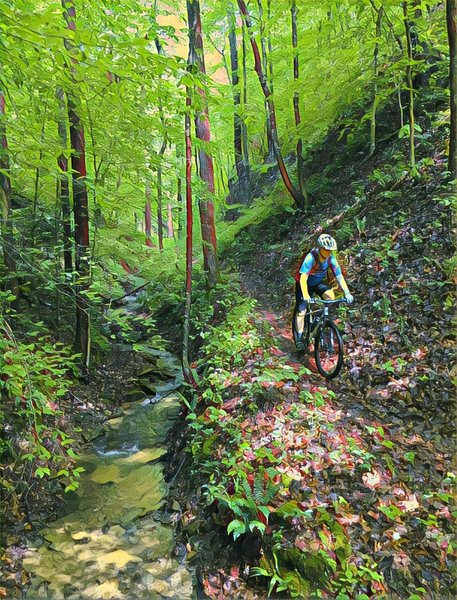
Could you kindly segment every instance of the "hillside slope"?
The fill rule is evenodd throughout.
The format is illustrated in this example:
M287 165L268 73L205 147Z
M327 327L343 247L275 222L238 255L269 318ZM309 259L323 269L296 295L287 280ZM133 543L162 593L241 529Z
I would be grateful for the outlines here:
M451 324L453 314L451 205L455 198L454 188L445 183L441 132L430 130L432 157L422 163L420 180L415 180L389 159L398 151L398 142L388 146L374 159L351 167L352 176L327 178L329 193L312 215L298 216L283 212L241 232L232 246L225 265L239 272L245 299L227 315L227 322L216 328L202 350L209 366L206 409L196 410L191 449L201 474L208 473L206 497L214 520L232 534L218 543L234 548L218 561L212 553L213 569L201 559L199 567L204 589L209 597L261 598L264 592L243 583L242 572L261 576L256 582L269 581L271 592L306 598L450 598L454 596L452 569L456 556L452 541L451 491L455 478L451 468L454 435L451 371L453 334ZM329 384L316 374L314 362L294 350L289 329L293 301L292 262L312 245L322 228L337 237L351 290L357 299L339 322L345 333L346 357L342 375ZM202 548L214 548L215 535L202 533Z

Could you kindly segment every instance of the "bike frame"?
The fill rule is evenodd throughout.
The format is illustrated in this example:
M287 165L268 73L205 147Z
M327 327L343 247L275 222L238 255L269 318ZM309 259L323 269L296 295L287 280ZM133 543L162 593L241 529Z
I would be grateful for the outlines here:
M310 327L309 340L314 338L321 322L324 322L330 318L330 306L347 303L346 299L326 300L315 298L309 303L306 317L309 321ZM323 305L314 310L311 308L314 305ZM314 315L314 322L311 320Z

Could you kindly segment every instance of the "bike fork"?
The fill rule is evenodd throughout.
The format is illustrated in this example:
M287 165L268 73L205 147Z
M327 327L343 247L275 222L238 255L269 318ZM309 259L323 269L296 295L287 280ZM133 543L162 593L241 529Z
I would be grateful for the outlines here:
M329 345L328 350L330 353L333 348L333 331L331 328L330 332L329 341Z

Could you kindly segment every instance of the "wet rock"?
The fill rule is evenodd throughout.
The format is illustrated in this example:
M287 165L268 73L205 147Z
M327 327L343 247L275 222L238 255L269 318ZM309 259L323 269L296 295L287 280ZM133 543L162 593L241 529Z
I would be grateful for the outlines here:
M135 389L126 393L124 396L125 401L130 402L132 402L144 399L146 397L146 393L141 389Z

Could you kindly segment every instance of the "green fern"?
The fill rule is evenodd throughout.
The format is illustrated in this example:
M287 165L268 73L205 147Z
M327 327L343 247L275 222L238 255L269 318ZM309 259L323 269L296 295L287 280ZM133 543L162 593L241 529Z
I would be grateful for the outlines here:
M260 505L267 505L272 499L276 494L280 488L280 486L272 482L271 478L265 479L263 471L259 471L256 475L254 481L254 489L253 496L256 503Z

